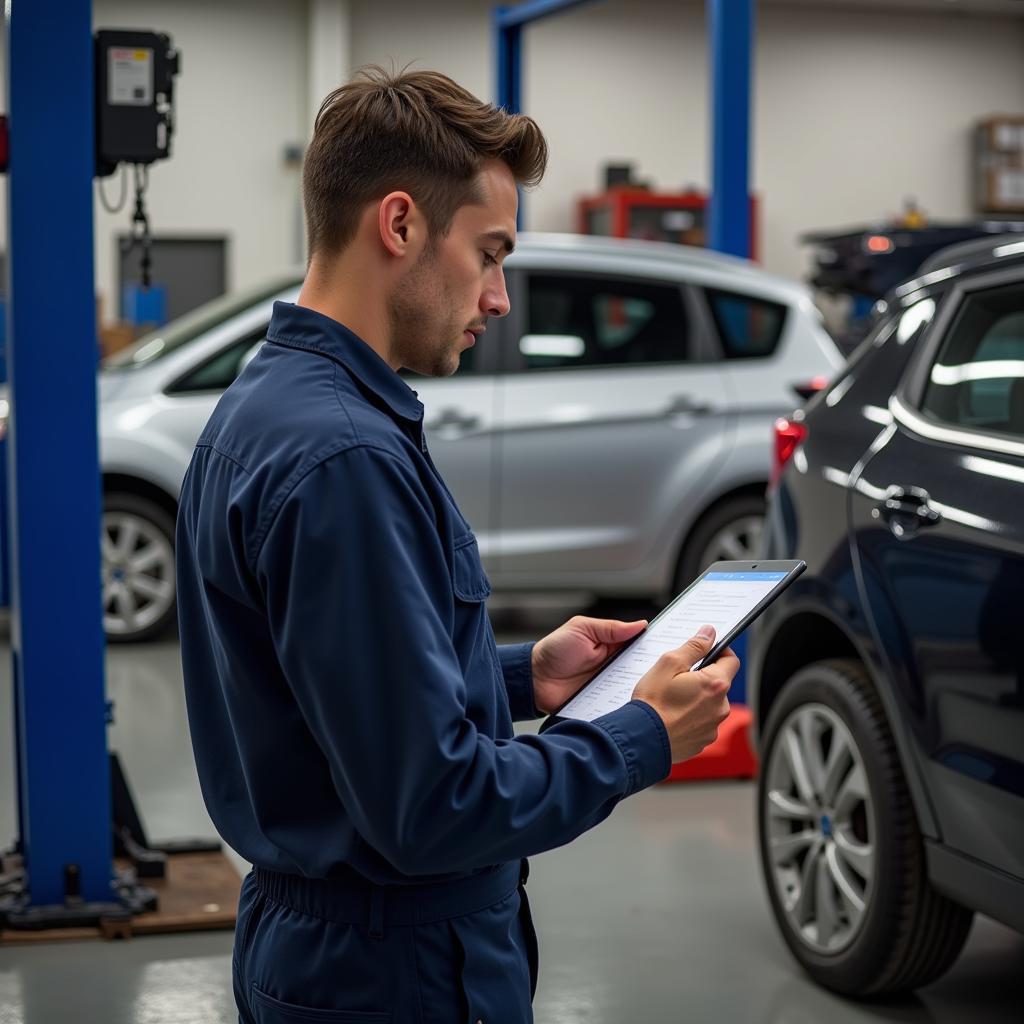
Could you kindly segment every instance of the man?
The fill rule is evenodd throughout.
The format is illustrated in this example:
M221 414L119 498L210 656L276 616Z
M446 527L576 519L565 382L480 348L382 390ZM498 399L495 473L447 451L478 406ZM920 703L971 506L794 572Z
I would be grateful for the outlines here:
M575 618L536 644L496 647L484 604L489 591L473 535L431 461L422 426L423 408L396 371L448 376L494 318L509 311L501 264L516 242L517 184L536 184L545 169L546 144L534 121L486 106L442 74L371 69L329 95L317 118L302 177L309 239L309 272L296 305L276 304L266 343L219 404L197 445L183 488L177 538L180 628L189 720L204 798L220 834L255 867L243 887L232 967L241 1021L528 1022L536 975L536 947L523 887L527 856L568 842L606 817L621 799L665 777L671 764L703 749L728 711L726 692L738 664L731 654L698 673L687 671L712 642L701 635L660 661L637 686L633 702L593 723L565 722L543 734L513 737L512 723L557 709L605 659L645 625Z

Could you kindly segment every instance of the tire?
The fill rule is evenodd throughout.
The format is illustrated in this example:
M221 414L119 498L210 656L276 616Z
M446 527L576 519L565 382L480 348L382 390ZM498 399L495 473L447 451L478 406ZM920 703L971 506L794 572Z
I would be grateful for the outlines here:
M104 631L109 642L139 642L155 639L167 631L176 618L176 594L174 570L174 518L164 507L150 499L130 492L111 492L104 495L101 547Z
M844 995L866 997L911 991L938 978L953 964L965 942L974 914L936 891L928 879L922 839L891 731L877 695L863 667L857 661L835 660L812 664L794 675L784 686L770 712L764 734L758 793L758 833L761 865L775 921L795 958L817 983ZM801 813L810 805L814 815Z
M687 586L714 561L755 559L761 556L760 543L766 508L765 497L751 494L728 499L706 512L691 531L686 541L676 572L674 595Z

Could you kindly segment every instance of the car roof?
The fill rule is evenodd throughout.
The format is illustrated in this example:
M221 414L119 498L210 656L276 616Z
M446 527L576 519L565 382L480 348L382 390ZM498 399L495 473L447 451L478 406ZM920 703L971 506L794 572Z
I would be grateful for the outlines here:
M519 232L516 253L526 255L561 253L568 255L596 257L611 259L622 257L661 264L663 268L712 272L726 274L738 284L746 280L752 283L770 286L795 297L805 296L807 292L805 285L791 279L769 273L753 261L708 249L668 242L551 232Z
M748 289L755 294L765 294L776 301L805 305L811 302L809 290L800 282L770 274L751 261L701 248L664 242L545 232L523 232L518 235L512 266L522 260L529 266L532 258L542 258L540 264L550 269L559 269L558 256L568 257L566 270L576 270L583 266L599 272L632 272L686 278L687 274L709 287ZM303 265L293 265L259 286L224 296L145 336L104 362L110 370L136 363L138 356L158 335L166 349L177 349L179 344L170 344L169 336L209 317L211 310L223 304L242 314L246 306L261 304L299 288L307 271ZM579 258L578 266L572 266L574 258Z
M1024 233L1015 233L980 238L958 243L936 252L923 263L914 277L898 286L894 291L897 298L910 295L929 285L966 274L1008 266L1024 261Z
M536 256L550 257L560 255L612 262L621 257L636 265L643 263L656 264L659 271L693 271L699 276L715 275L721 278L724 287L733 282L738 288L748 284L758 288L768 288L782 298L797 302L809 298L809 292L804 283L770 273L753 261L707 249L675 243L551 232L519 232L512 266L521 259ZM301 283L306 267L294 266L288 274L292 286Z

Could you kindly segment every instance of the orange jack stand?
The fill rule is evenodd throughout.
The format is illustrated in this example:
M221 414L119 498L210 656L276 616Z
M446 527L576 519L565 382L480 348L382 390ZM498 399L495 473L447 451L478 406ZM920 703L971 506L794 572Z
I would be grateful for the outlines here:
M750 744L750 730L753 715L746 705L737 704L732 706L729 716L719 728L717 740L696 756L673 766L666 782L714 779L742 779L753 778L757 775L758 762Z

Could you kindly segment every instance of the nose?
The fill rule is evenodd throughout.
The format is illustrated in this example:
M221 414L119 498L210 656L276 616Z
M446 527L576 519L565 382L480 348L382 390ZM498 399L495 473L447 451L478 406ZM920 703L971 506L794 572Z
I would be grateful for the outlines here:
M483 292L480 305L481 309L487 316L500 317L507 315L510 309L510 305L502 269L498 267L498 272L494 279Z

